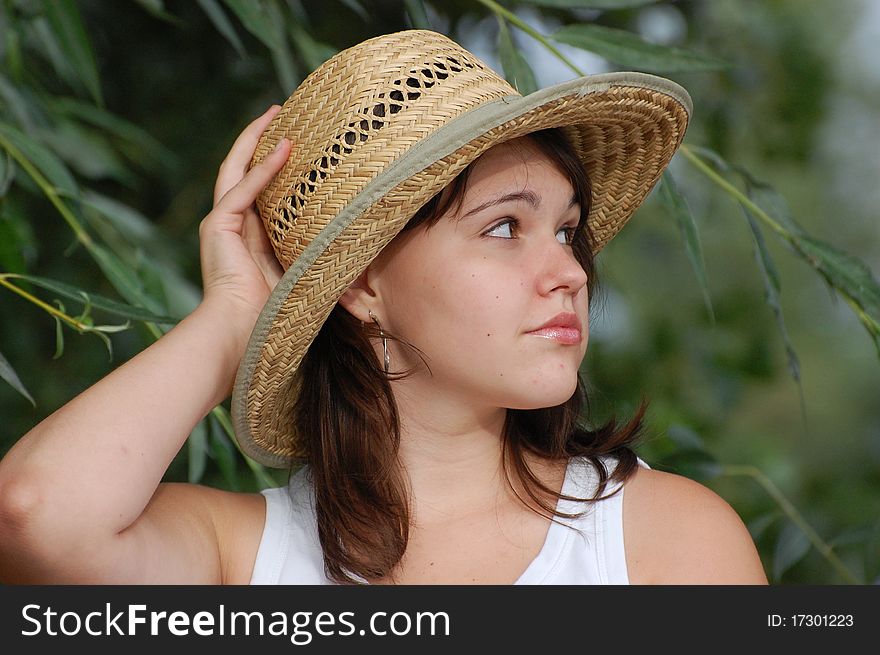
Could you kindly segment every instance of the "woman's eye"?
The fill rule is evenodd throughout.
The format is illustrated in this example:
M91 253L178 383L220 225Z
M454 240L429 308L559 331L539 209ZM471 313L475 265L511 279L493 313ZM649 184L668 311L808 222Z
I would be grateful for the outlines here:
M557 235L561 233L565 236L559 242L569 246L573 241L576 228L571 226L567 226L560 229L557 233Z
M485 236L508 239L514 238L514 235L518 226L518 221L515 219L507 219L491 228L484 233ZM576 227L571 226L567 226L560 228L557 232L557 238L563 245L570 245L573 241ZM559 234L564 235L559 239Z
M490 236L502 238L513 238L513 231L516 221L513 219L508 219L494 226L484 233L486 236Z

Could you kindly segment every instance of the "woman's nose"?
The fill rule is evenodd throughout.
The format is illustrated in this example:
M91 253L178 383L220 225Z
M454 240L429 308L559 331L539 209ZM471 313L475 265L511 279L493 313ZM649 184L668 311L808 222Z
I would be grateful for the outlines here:
M566 245L554 238L552 242L542 246L541 257L541 267L538 280L540 293L546 294L560 288L574 294L581 290L587 283L587 274L576 258L570 245Z

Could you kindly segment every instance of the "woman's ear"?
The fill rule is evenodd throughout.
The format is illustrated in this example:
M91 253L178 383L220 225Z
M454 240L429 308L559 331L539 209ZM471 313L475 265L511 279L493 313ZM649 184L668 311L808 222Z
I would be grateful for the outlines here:
M363 322L370 322L369 310L376 302L376 295L374 291L370 286L370 266L353 282L352 282L339 299L337 303L357 319Z

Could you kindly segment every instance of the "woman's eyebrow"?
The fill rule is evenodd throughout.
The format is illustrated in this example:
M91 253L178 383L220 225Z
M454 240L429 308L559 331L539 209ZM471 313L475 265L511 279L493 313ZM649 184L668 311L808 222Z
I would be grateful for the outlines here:
M523 201L527 203L535 209L539 209L541 202L541 198L534 192L530 190L524 190L505 194L487 201L470 210L457 220L461 221L484 210L504 203L511 202ZM571 197L568 207L569 209L578 204L578 199L576 193Z

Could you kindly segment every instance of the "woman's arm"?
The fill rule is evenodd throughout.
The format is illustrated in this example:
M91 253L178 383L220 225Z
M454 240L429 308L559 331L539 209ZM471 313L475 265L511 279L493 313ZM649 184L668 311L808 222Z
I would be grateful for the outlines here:
M767 579L751 536L740 518L727 502L706 487L685 477L659 471L640 468L624 487L624 537L630 582L634 584L767 584Z
M258 313L281 273L251 203L285 161L290 146L287 142L248 173L244 174L261 132L279 109L275 106L245 129L222 164L215 190L215 207L200 225L201 259L205 297L197 309L170 332L37 425L0 462L0 580L23 582L136 581L203 582L222 580L219 525L223 523L222 503L237 504L224 493L188 485L172 485L155 494L163 474L197 422L228 395L247 340Z

